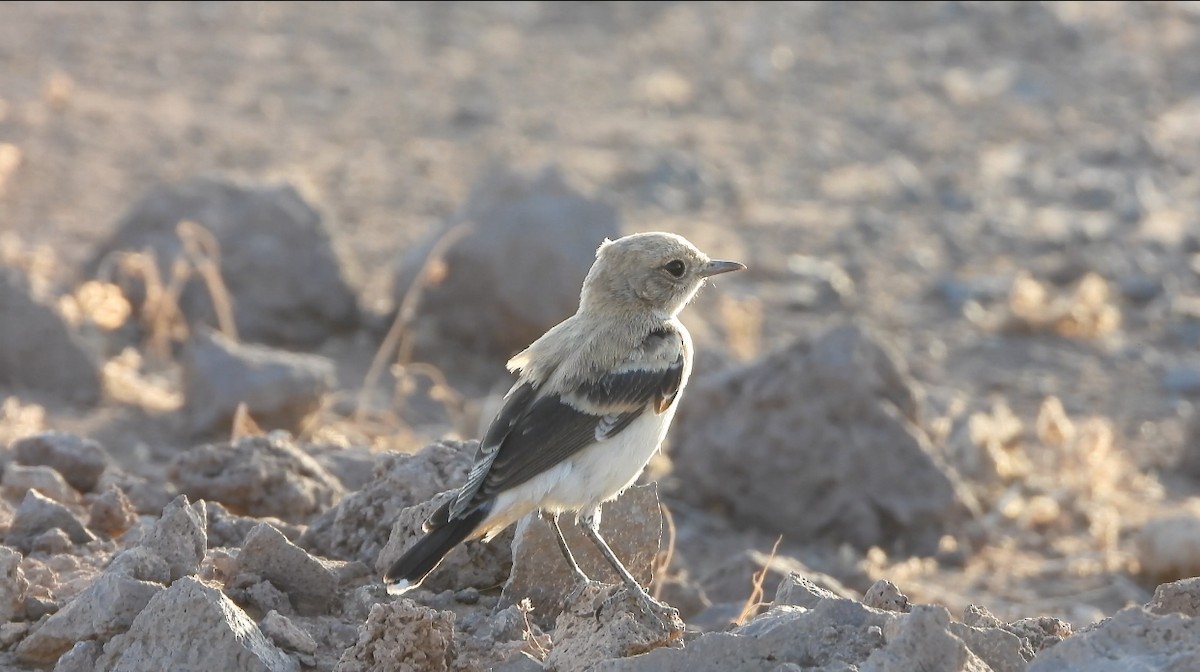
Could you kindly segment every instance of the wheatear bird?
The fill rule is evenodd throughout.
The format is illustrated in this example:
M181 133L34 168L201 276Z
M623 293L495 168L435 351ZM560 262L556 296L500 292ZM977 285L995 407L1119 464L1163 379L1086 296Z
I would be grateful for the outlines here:
M578 311L510 360L507 368L520 374L482 440L466 484L424 524L426 534L392 565L384 577L390 593L398 595L420 583L453 547L467 539L490 538L535 509L546 513L565 560L582 582L590 581L573 557L557 521L561 513L574 512L585 533L650 612L667 611L641 587L600 535L601 506L634 483L664 438L693 365L690 334L676 317L710 276L746 268L738 262L712 260L681 236L667 233L641 233L602 243L583 285Z

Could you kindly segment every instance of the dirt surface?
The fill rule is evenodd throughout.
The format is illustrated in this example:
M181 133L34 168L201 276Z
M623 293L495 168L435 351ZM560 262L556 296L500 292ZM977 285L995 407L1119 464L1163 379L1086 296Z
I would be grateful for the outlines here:
M673 446L650 467L671 516L672 554L658 588L694 628L722 630L752 593L752 574L768 563L766 600L789 572L826 577L860 598L879 578L894 582L913 604L943 605L958 620L970 605L982 605L1003 622L1050 616L1080 628L1150 600L1158 584L1200 573L1200 424L1192 409L1200 384L1200 15L1195 3L410 3L204 3L4 3L0 12L0 263L18 270L20 301L0 301L0 312L35 300L59 310L71 352L91 352L105 391L96 405L62 392L61 370L47 391L0 370L0 448L38 430L66 431L100 441L110 467L93 492L52 497L33 471L6 468L0 527L6 535L32 487L81 519L102 496L155 519L181 490L169 473L180 453L230 433L198 437L190 423L179 358L188 330L163 312L157 322L132 314L139 302L85 272L125 214L155 186L204 176L254 185L287 182L315 209L362 311L361 324L306 350L336 364L336 388L297 430L297 460L317 461L347 495L369 482L372 453L416 450L443 436L473 439L509 379L495 354L446 373L412 362L364 379L402 298L393 295L398 268L464 210L475 187L502 170L529 176L555 165L572 191L616 208L623 232L666 230L683 234L714 257L738 259L750 268L708 287L682 317L697 337L700 416L719 412L722 380L747 381L760 359L854 322L887 347L904 400L862 400L873 418L894 418L957 496L938 526L936 552L899 543L860 544L819 523L782 523L688 489L669 457L704 453ZM447 638L446 604L381 608L358 593L340 624L304 625L322 643L353 644L352 622L403 622L434 642ZM12 621L36 623L136 540L106 534L55 595L28 594ZM828 418L853 435L853 419L778 393L766 412ZM44 567L73 542L52 528L22 541ZM267 669L330 669L338 656L321 650ZM313 513L267 509L273 523L305 526ZM26 629L0 627L0 646L16 649ZM520 609L507 607L504 632L520 632ZM13 332L13 312L0 314L0 344ZM256 435L253 408L233 431ZM237 602L263 583L226 587ZM149 600L147 579L121 576ZM92 386L97 373L83 364L71 364Z

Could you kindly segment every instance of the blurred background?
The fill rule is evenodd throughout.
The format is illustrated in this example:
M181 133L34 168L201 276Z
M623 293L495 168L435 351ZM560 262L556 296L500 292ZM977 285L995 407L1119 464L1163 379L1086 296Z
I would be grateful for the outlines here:
M1185 2L676 3L2 3L0 12L0 445L40 429L71 430L100 440L123 469L164 483L179 451L251 425L288 429L307 442L410 452L447 433L473 439L508 383L504 360L574 310L580 282L601 239L638 231L673 230L716 257L742 260L750 269L709 286L682 317L697 339L698 369L664 457L651 466L677 527L668 573L693 615L746 600L755 571L774 581L801 566L857 591L887 577L917 601L985 605L1006 619L1047 613L1079 625L1148 599L1157 581L1200 574L1200 425L1193 420L1200 370L1200 4Z

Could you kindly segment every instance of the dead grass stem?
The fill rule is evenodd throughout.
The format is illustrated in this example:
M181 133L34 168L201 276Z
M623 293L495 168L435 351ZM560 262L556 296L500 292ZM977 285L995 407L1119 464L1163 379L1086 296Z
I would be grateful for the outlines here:
M666 547L656 555L654 564L652 568L652 596L656 599L660 599L662 591L666 582L666 574L673 559L675 548L677 531L673 515L668 506L660 501L660 510L666 526Z
M403 296L392 324L371 362L355 405L355 422L366 419L368 395L375 388L388 360L394 359L395 363L405 364L410 360L412 347L410 332L425 289L439 280L436 270L444 264L444 257L449 247L467 233L470 227L464 223L447 230L435 243L427 255L421 267Z
M767 560L759 571L755 572L752 578L752 589L741 611L733 623L740 626L758 613L759 609L764 603L763 583L777 552L778 547L782 540L781 534L774 544Z
M218 241L208 229L197 223L185 220L180 222L177 227L177 233L182 243L185 254L195 272L199 274L208 291L220 331L227 337L236 341L238 336L233 309L233 300L222 278L220 259L221 252Z

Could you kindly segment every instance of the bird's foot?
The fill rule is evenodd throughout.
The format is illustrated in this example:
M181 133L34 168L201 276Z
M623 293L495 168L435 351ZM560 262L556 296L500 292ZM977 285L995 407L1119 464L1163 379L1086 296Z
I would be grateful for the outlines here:
M675 608L654 598L644 591L637 591L637 598L640 605L647 614L655 617L666 632L683 632L683 623L679 611Z
M564 603L572 603L580 599L589 599L587 596L589 590L594 589L599 593L611 586L602 582L591 579L581 572L576 574L574 587L568 592ZM598 622L600 619L601 611L608 607L614 598L610 596L599 604L594 610L593 615Z
M566 597L570 600L575 599L585 594L591 587L603 587L607 585L602 582L591 579L581 572L575 575L575 579L573 587L568 592Z
M585 587L591 584L600 583L593 580L576 565L572 568L572 572L575 578L575 583L577 588Z
M671 634L681 633L683 629L683 622L677 609L652 597L643 589L626 586L607 597L596 610L596 616L599 621L600 612L625 599L632 594L642 611L657 620L664 631Z
M678 610L652 597L638 586L636 589L626 585L614 585L590 579L584 578L578 581L565 600L569 604L581 599L588 600L599 598L601 593L608 593L596 603L592 614L597 622L602 621L602 614L606 612L612 614L615 606L619 606L618 611L630 611L630 607L620 604L632 597L637 604L637 609L654 619L666 634L668 639L673 639L683 632L684 626Z

